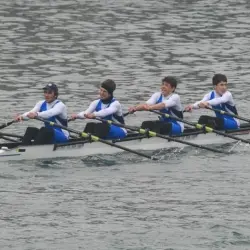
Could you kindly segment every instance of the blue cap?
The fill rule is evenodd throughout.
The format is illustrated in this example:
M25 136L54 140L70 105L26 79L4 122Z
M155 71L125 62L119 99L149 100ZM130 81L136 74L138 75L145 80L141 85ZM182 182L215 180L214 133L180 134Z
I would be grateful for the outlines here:
M58 93L58 89L57 85L53 83L50 83L46 85L43 89L44 90L50 90L54 92L56 95Z

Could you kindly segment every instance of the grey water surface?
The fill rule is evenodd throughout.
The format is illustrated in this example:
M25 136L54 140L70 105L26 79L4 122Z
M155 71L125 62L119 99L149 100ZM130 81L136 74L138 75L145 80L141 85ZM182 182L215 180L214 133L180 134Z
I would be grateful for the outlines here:
M246 0L233 1L175 0L156 1L152 0L35 0L0 0L0 122L11 120L14 116L28 110L43 97L41 88L49 82L59 84L60 98L67 104L69 114L85 109L90 101L98 97L98 88L103 79L112 78L117 82L116 98L124 105L124 112L130 106L145 100L155 91L159 89L162 77L173 74L179 81L178 91L184 106L199 99L211 89L211 79L214 73L226 73L239 113L249 118L250 62L250 2ZM136 250L231 249L250 249L249 191L250 167L249 149L244 145L237 145L237 151L227 156L190 148L184 150L156 152L164 159L156 163L127 153L116 155L42 161L5 162L0 164L0 249L37 250L51 249ZM138 126L144 119L154 119L155 115L142 112L127 117L126 123ZM23 134L28 125L40 126L39 122L30 121L10 126L2 131ZM191 114L185 114L186 119L195 120L202 114L211 112L198 111ZM75 121L70 126L80 130L85 122Z

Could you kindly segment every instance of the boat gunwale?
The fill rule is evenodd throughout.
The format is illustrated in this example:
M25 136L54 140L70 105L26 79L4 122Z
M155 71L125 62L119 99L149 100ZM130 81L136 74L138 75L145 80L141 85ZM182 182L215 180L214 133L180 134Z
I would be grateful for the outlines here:
M0 150L2 147L6 147L9 149L13 149L21 147L42 146L51 145L53 146L53 150L55 150L59 147L65 147L73 145L83 144L90 143L94 143L91 140L79 137L79 138L70 139L70 141L63 143L47 144L43 144L33 145L35 144L27 145L18 142L2 143L0 145ZM108 140L114 143L120 143L128 141L139 140L141 140L147 138L149 139L153 137L151 137L147 135L143 135L139 133L133 133L133 135L130 135L122 139ZM165 135L167 136L174 139L175 138L182 138L192 136L196 136L196 137L200 134L207 134L205 131L196 129L195 128L193 129L189 129L194 131L185 133L185 132L179 135L175 135L173 136ZM245 132L249 131L250 134L250 124L249 127L246 127L240 128L236 130L225 130L224 129L225 133L232 134L236 134L240 132ZM171 139L167 140L171 142Z

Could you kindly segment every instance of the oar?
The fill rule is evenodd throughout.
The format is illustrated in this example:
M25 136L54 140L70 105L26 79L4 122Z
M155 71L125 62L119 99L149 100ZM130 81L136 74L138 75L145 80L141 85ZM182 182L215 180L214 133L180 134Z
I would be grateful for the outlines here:
M17 121L13 120L11 121L10 121L1 125L0 124L0 129L2 129L9 126Z
M92 135L87 133L75 130L49 121L39 117L35 117L34 119L47 123L52 126L55 127L57 127L79 135L79 136L84 138L89 139L94 142L100 142L107 145L121 149L128 152L133 153L146 158L154 160L158 160L159 159L140 152L132 150L128 148L111 142Z
M131 112L127 112L123 114L123 117L125 117L130 114L133 114ZM69 118L68 121L69 122L74 121L76 119ZM79 119L79 118L78 117L78 119Z
M2 139L13 142L20 143L22 142L15 140L14 139L3 136L1 136L0 139Z
M21 139L24 137L22 136L10 133L4 133L0 132L0 138L1 136L5 136L12 137Z
M207 109L220 113L220 114L230 116L236 118L240 120L242 120L250 123L250 119L243 117L233 114L230 113L222 110L216 109L210 107L206 107L206 109Z
M191 146L202 149L205 149L213 152L220 153L228 153L217 149L211 148L193 143L186 141L178 139L174 137L169 136L160 134L152 131L148 131L147 129L143 129L139 127L129 126L114 122L110 120L106 120L99 118L94 118L97 120L111 124L113 124L113 125L134 131L136 131L141 134L145 135L149 135L151 137L157 137L171 141L174 141L183 144Z
M218 130L216 130L207 126L197 123L192 122L182 119L172 116L168 114L163 113L158 111L152 110L149 111L158 114L162 116L165 116L166 118L170 118L184 123L195 127L198 129L202 130L203 128L205 131L206 132L211 132L227 137L235 140L244 142L245 143L250 144L250 141L245 139L243 139L239 137L229 134L226 133Z
M130 114L132 113L129 112L127 112L123 114L123 117L125 117Z

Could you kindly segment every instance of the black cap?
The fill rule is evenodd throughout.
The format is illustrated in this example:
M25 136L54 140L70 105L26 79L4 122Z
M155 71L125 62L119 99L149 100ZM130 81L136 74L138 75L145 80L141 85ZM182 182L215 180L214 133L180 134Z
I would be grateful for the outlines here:
M43 89L44 90L48 90L52 91L56 94L58 94L58 89L57 85L53 83L50 83L46 85Z
M116 89L116 85L114 81L109 79L105 80L101 85L101 87L108 91L108 93L112 95L115 89Z

